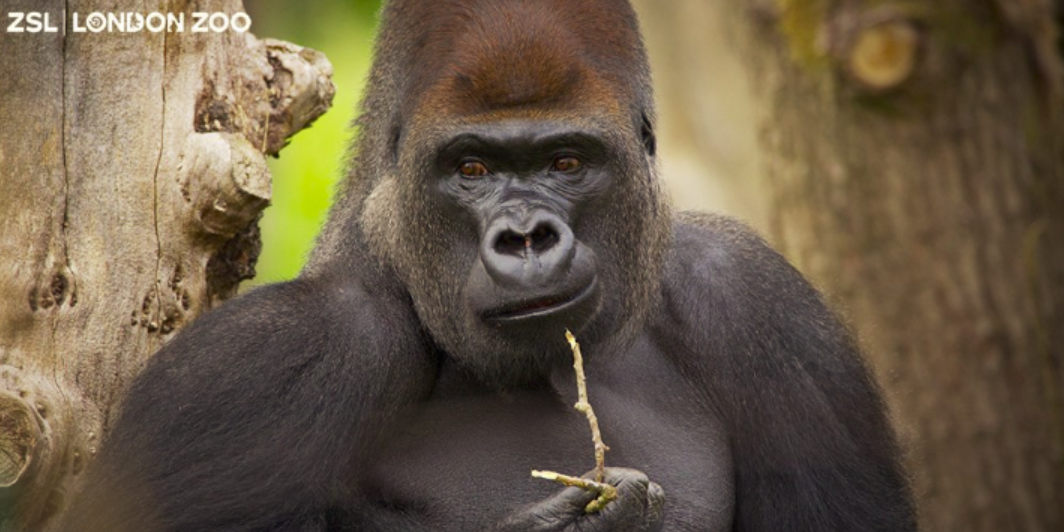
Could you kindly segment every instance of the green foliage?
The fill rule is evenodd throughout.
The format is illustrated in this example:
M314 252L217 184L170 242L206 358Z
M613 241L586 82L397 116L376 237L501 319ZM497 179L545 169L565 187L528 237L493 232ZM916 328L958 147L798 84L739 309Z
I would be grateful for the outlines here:
M375 19L380 2L359 0L351 2L324 1L250 0L247 6L254 22L253 31L260 37L274 37L322 51L332 63L337 91L332 108L309 128L295 135L278 159L270 161L273 183L273 199L261 222L263 249L257 268L258 274L251 285L291 279L300 271L326 216L336 183L345 173L346 147L353 133L350 127L370 64L372 43L375 33Z

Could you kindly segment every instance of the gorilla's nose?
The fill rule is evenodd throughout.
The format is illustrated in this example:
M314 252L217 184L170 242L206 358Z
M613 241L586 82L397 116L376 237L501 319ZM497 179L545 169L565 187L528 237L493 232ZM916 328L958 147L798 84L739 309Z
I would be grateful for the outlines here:
M576 250L575 239L572 231L566 223L553 214L538 212L522 222L506 216L495 220L485 233L481 246L481 258L487 272L498 285L507 288L545 287L561 279L570 268Z

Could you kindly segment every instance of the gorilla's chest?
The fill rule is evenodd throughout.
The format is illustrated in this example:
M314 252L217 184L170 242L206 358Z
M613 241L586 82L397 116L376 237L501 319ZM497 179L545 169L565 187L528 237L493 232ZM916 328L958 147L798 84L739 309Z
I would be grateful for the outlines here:
M581 475L594 467L593 448L586 419L562 400L546 392L527 392L501 396L496 394L436 400L424 404L412 416L401 421L400 429L386 442L364 486L380 504L383 512L405 515L433 530L482 530L516 508L542 500L561 488L557 484L529 476L532 468ZM592 403L598 416L605 443L612 449L606 455L606 465L639 469L664 488L667 498L665 531L707 531L730 530L732 507L732 472L721 424L700 411L695 393L646 367L602 378L589 385Z

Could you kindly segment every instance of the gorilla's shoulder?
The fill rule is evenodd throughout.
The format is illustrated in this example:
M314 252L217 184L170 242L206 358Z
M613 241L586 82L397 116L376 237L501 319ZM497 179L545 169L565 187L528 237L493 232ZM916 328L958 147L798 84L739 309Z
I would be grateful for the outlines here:
M329 319L340 308L363 305L369 302L368 291L355 282L340 283L316 278L299 278L293 280L257 287L221 305L198 319L192 326L217 327L230 320L238 320L243 329L257 329L261 327L272 329L283 329L286 325L301 326L314 319Z
M738 328L753 327L769 318L780 305L788 305L795 309L802 308L819 299L818 295L795 268L750 227L741 221L719 214L684 212L674 217L672 244L666 261L662 285L661 317L674 326L678 325L694 337L700 337L707 331L724 323L735 323Z
M666 265L666 280L692 281L709 275L740 274L736 269L748 269L771 265L783 260L752 227L734 218L720 214L691 211L684 211L674 216L672 242Z
M375 299L357 282L340 283L317 279L299 279L257 287L226 302L196 319L153 357L148 369L172 367L195 368L210 371L218 366L218 360L227 360L231 363L241 360L263 360L265 353L304 353L307 345L317 345L337 335L339 331L355 331L372 328L372 323L359 326L374 317Z

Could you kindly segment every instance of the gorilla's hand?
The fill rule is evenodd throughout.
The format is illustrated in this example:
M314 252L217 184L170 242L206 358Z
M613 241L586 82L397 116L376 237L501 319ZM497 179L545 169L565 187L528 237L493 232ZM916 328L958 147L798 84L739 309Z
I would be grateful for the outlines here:
M606 468L604 482L617 486L617 497L597 513L585 514L585 508L598 494L571 486L540 502L533 504L515 512L494 528L492 532L607 532L656 532L662 529L665 501L665 491L657 484L649 481L648 477L640 471L622 468Z

